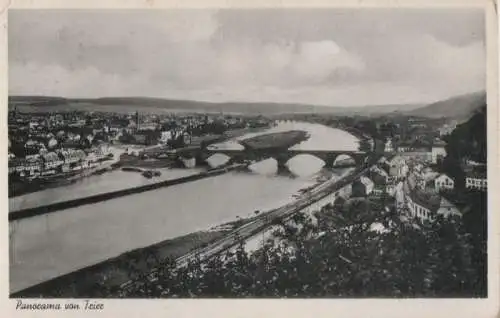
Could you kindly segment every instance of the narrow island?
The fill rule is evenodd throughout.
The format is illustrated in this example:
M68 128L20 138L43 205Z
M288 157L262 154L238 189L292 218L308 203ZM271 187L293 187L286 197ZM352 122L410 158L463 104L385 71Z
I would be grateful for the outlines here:
M257 136L245 139L238 142L248 150L259 150L271 148L287 149L295 145L307 140L310 136L307 132L299 130L293 130L289 131L272 133Z

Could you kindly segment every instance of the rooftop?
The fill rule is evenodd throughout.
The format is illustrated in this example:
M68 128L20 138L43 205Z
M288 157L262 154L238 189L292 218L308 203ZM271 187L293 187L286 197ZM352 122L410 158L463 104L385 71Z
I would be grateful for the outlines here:
M418 190L419 189L412 189L414 190L409 193L409 195L412 200L412 201L421 206L428 209L432 212L436 212L439 208L441 204L441 196L440 196L436 194Z
M473 171L475 170L466 172L466 177L468 178L483 179L487 179L487 172L485 171Z

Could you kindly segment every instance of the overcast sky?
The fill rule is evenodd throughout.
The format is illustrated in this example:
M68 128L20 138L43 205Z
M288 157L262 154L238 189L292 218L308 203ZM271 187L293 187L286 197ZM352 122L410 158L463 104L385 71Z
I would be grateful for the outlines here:
M402 9L358 9L217 10L198 9L169 11L129 11L9 10L9 94L35 94L71 97L142 96L213 101L262 101L318 104L334 106L430 102L451 96L485 89L486 74L484 14L481 10L463 9L420 10Z

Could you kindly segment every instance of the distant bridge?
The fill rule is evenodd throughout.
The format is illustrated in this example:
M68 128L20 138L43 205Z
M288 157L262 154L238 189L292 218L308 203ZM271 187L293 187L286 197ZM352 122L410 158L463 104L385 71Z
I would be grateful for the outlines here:
M176 152L176 156L191 156L197 158L198 162L206 160L213 155L218 154L228 155L230 163L241 163L256 162L270 158L277 160L278 173L289 172L287 165L289 160L298 155L311 155L320 159L324 162L326 167L333 167L337 166L348 167L360 166L365 163L369 155L367 152L357 151L333 150L309 150L273 148L253 149L235 150L217 149L186 148L180 149ZM347 159L352 159L352 163L348 163L344 160L339 159L343 157L347 157Z

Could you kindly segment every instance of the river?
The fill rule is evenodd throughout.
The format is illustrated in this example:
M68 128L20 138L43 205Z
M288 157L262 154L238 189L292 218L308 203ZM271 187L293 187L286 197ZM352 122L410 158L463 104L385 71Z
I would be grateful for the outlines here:
M267 210L288 203L299 190L316 183L316 175L324 163L316 157L301 155L289 160L288 167L297 177L291 178L276 175L276 162L272 158L252 165L253 173L234 172L215 177L111 200L11 222L9 226L11 259L10 266L10 291L14 292L49 279L118 255L128 250L150 245L163 240L201 230L242 217L251 216L255 210ZM95 193L105 190L114 190L152 181L132 172L115 171L109 174L90 177L64 188L49 189L8 200L10 207L28 207ZM315 150L357 150L358 143L355 137L343 131L319 125L286 121L272 128L268 132L284 131L294 129L306 130L311 138L293 148ZM165 169L160 177L166 179L197 172L195 170L175 169ZM217 145L222 148L238 145L234 140ZM250 134L238 139L257 135Z

